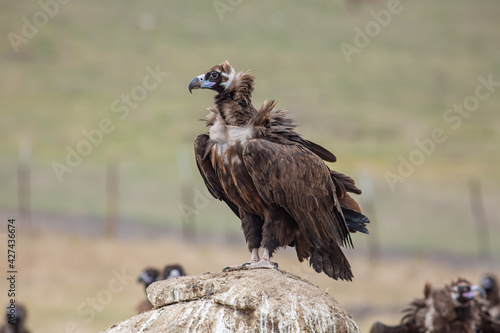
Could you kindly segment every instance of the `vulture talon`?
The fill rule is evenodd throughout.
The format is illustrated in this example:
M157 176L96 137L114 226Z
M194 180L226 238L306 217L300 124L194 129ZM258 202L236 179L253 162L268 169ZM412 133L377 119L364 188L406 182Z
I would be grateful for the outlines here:
M228 266L223 269L222 272L228 272L242 270L246 270L247 268L248 263L247 263L240 265Z

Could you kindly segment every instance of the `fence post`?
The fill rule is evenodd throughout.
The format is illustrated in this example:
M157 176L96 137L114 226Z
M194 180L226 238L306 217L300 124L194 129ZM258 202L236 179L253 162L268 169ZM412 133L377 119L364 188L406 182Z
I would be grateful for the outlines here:
M482 193L480 180L475 179L470 179L468 183L469 197L470 198L471 210L474 220L477 238L478 252L478 257L490 258L490 247L488 233L488 224L486 218Z
M118 226L119 206L119 163L117 159L111 159L107 161L106 168L105 182L106 200L106 211L105 234L108 237L112 238L116 237L117 233Z
M358 174L359 176L359 186L363 192L361 196L362 209L365 216L369 218L370 222L367 227L368 227L370 234L368 238L368 243L369 257L371 260L375 260L379 259L380 253L380 243L378 231L378 227L376 219L375 198L375 193L373 181L371 173L365 169L361 169Z
M192 207L195 205L193 191L194 188L192 178L192 164L191 159L193 158L190 150L185 147L181 147L177 152L177 161L178 173L180 188L180 194L181 206L194 211L189 214L183 214L182 219L182 227L183 235L186 240L193 240L195 237L195 229L196 221L195 217L198 207Z
M18 209L19 217L27 229L31 229L31 150L30 141L24 140L20 142L18 149L17 181L18 193Z

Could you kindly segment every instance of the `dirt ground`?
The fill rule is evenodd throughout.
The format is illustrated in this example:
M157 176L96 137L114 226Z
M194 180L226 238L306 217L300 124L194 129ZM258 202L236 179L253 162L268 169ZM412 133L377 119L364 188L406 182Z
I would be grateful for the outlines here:
M219 240L201 237L195 241L185 242L178 238L136 239L113 239L70 236L65 234L47 233L32 234L20 233L17 239L17 261L18 271L16 291L16 300L25 304L29 312L27 326L37 333L88 332L100 331L135 314L135 306L145 298L145 292L136 279L140 270L148 266L162 267L168 264L181 263L189 275L218 271L227 266L248 261L249 255L243 242L229 245ZM282 269L311 282L335 297L342 307L352 314L362 332L368 332L372 323L377 320L392 324L399 320L401 310L415 297L420 297L426 280L439 285L461 275L476 283L484 272L492 272L500 275L500 263L496 261L475 260L471 258L410 256L402 254L384 254L380 259L370 259L369 254L361 250L350 250L346 252L355 276L353 282L334 281L322 274L317 274L305 263L299 263L293 249L280 250L274 257ZM0 290L7 290L7 285L3 279ZM3 237L2 250L6 248Z

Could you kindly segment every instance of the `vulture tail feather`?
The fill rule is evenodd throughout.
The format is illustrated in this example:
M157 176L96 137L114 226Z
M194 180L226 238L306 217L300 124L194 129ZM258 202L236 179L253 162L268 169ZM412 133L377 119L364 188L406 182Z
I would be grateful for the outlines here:
M353 210L346 208L342 207L342 212L344 216L346 223L350 230L358 231L365 234L369 234L369 232L365 224L370 223L369 219L364 215Z
M351 281L353 277L352 271L347 259L341 250L339 246L334 249L323 249L320 251L319 249L315 249L309 260L310 264L316 272L320 273L321 272L325 273L328 276L336 280L340 279L343 280Z

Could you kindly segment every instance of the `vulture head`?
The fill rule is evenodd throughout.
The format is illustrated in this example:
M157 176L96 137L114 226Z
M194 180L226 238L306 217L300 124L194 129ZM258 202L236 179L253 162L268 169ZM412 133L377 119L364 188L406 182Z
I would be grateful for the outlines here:
M190 94L195 89L211 89L216 91L220 93L228 89L231 84L233 80L235 75L235 71L228 61L226 61L213 67L208 71L204 74L199 75L191 80L189 84L189 88Z
M486 274L481 280L481 286L485 291L488 298L489 299L491 295L499 292L499 288L498 283L495 276L491 274Z
M139 282L144 284L145 288L146 288L151 284L154 282L158 281L160 274L159 270L154 268L147 268L147 269L142 270L137 280Z
M163 273L163 279L167 280L170 279L178 277L185 276L186 275L184 269L179 265L169 265L165 267Z
M464 279L459 278L456 282L452 283L451 288L451 296L456 306L464 305L468 302L473 299L480 294L480 287L473 285L468 281Z
M17 304L16 306L16 310L13 314L11 311L7 306L6 311L6 315L4 328L0 328L0 332L11 332L10 330L3 331L5 330L2 329L11 328L15 328L11 331L13 332L17 332L19 330L16 330L16 329L24 327L27 315L27 312L25 308L22 304Z

